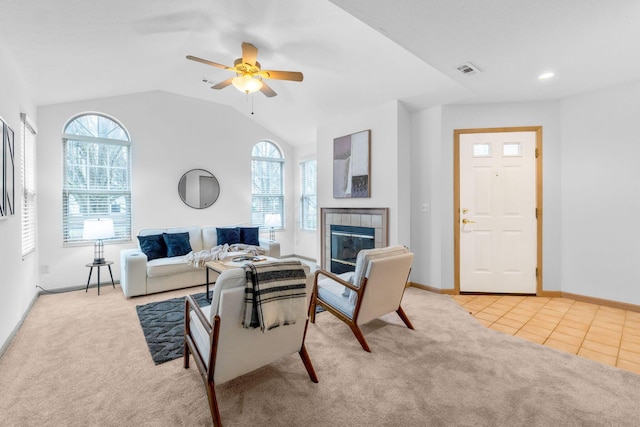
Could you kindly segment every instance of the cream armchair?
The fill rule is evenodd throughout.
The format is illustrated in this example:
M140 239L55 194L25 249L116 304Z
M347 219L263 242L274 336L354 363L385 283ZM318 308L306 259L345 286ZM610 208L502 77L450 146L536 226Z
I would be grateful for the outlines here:
M314 279L314 289L312 305L322 307L343 321L349 326L364 350L370 352L370 348L360 328L361 325L393 311L397 313L408 328L414 329L410 321L400 305L411 269L413 259L413 255L405 246L391 246L391 247L363 250L358 253L355 271L338 275L324 270L317 270ZM315 323L316 310L312 309L310 313L311 322Z
M259 329L245 329L242 323L247 278L244 268L235 268L223 272L216 281L210 306L199 307L191 296L187 296L185 304L185 328L184 369L189 368L190 353L196 363L205 384L212 417L215 426L222 425L215 390L215 386L271 363L280 358L298 352L310 378L316 384L318 379L304 344L308 321L308 303L311 299L312 281L308 266L298 265L305 270L307 301L301 306L300 320L293 324L277 327L264 333Z

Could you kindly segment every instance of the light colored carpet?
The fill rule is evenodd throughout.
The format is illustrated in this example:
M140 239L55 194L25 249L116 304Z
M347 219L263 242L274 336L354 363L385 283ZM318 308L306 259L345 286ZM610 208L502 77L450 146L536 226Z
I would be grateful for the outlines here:
M640 379L638 375L544 347L482 327L451 298L412 288L405 293L403 306L417 330L408 330L394 313L363 327L373 353L364 353L346 325L325 312L318 315L316 325L309 326L307 346L321 383L312 384L297 354L216 388L225 426L476 426L540 426L637 425L640 418ZM99 297L94 289L40 297L14 340L0 360L0 425L21 426L45 425L66 426L192 426L211 425L205 391L195 364L186 371L180 359L155 366L152 362L134 306L204 290L204 286L126 300L119 289L105 287Z

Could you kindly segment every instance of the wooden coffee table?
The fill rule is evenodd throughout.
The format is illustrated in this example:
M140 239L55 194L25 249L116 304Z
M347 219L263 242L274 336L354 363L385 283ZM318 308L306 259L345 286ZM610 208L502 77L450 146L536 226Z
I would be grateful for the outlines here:
M233 257L223 260L209 261L205 263L206 273L206 300L211 301L209 284L215 284L215 281L210 283L210 271L221 274L225 271L236 268L242 268L246 263L251 262L272 261L278 259L273 257L263 256L259 257L264 259L260 261L253 261L247 260L236 262L232 261Z

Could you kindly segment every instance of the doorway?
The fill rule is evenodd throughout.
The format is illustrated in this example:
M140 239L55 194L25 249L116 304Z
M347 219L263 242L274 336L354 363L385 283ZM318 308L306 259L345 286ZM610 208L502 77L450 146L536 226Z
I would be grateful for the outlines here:
M454 131L454 213L455 289L456 293L467 292L511 294L542 294L542 127L515 127L510 128L466 129Z

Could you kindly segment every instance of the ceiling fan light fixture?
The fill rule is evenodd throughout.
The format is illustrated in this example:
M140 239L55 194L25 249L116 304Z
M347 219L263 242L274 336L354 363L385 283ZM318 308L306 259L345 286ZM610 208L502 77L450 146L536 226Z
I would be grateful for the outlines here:
M248 74L239 75L232 79L232 85L242 92L249 94L259 91L262 87L262 82L260 78Z

